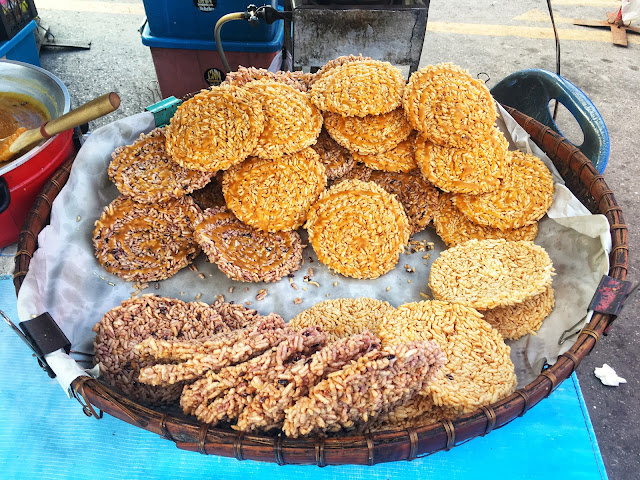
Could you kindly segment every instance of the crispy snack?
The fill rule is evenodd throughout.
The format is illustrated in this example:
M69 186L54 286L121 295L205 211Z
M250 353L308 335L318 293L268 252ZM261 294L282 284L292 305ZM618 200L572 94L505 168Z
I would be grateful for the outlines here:
M510 349L504 342L501 335L486 322L477 310L459 304L442 301L424 301L401 305L394 314L382 321L377 332L385 345L394 345L412 341L434 341L443 351L447 360L444 366L436 373L435 378L424 386L420 394L431 396L435 405L458 409L463 413L471 411L482 405L493 403L511 394L516 387L516 377L513 364L510 358Z
M200 250L193 236L193 229L201 212L189 196L155 205L138 203L123 196L119 196L105 208L99 220L96 221L93 236L93 242L97 259L108 271L128 281L148 282L161 280L170 277L183 267L187 266Z
M403 105L410 123L427 138L436 143L461 147L484 140L488 135L497 117L497 112L494 100L484 83L472 77L466 70L449 63L425 66L412 74L404 92Z
M267 79L283 83L288 85L302 92L307 92L309 88L310 82L314 75L308 73L304 73L300 71L283 71L271 72L265 69L261 68L239 66L237 71L228 73L223 83L224 84L239 86L243 86L254 80Z
M309 239L320 261L341 274L352 278L376 278L392 269L398 261L400 253L409 239L410 229L407 217L400 202L393 196L374 183L355 180L346 180L334 186L322 194L309 213L306 225L309 235Z
M490 129L489 136L485 139L464 147L441 146L428 140L421 136L417 139L415 154L417 164L425 177L435 185L446 192L477 194L496 190L500 185L500 181L507 173L509 163L506 157L508 146L507 140L498 128L494 127Z
M514 229L503 231L492 227L475 224L455 206L453 199L456 195L448 193L442 193L439 198L438 207L435 212L433 219L437 234L438 234L448 247L454 246L471 239L475 239L480 240L489 239L524 240L532 241L536 238L538 231L538 225L537 223Z
M455 205L476 224L486 225L503 230L516 228L535 223L542 218L549 208L553 200L554 185L551 173L542 161L537 157L517 151L509 151L506 156L510 165L498 189L494 191L479 195L459 195L455 197Z
M272 160L260 159L254 157L226 172L223 178L223 192L229 208L241 221L257 229L270 232L294 230L303 224L311 206L326 188L326 175L324 167L313 149L308 148L299 152Z
M247 282L275 282L284 276L300 268L303 248L299 234L295 231L271 233L258 231L242 223L224 207L205 210L202 221L197 225L194 235L196 240L211 262L216 264L220 270L232 279Z
M369 298L343 298L327 300L317 303L312 307L300 313L289 321L289 326L295 330L299 331L312 325L316 325L320 327L328 334L330 341L334 341L367 331L375 332L381 320L395 310L388 302Z
M201 189L193 191L191 195L197 205L203 210L210 208L221 207L225 207L226 203L222 191L222 185L214 176L210 182Z
M209 182L213 174L184 168L172 161L166 153L164 128L156 128L148 134L142 134L132 145L119 147L112 154L112 160L108 169L109 178L113 181L121 194L141 203L152 203L163 202L173 198L180 198L196 189L201 188Z
M221 333L203 341L174 341L151 338L146 339L135 346L136 353L142 358L152 358L163 361L185 360L180 363L158 363L140 370L139 382L151 385L172 385L179 382L192 381L200 377L210 370L219 370L224 367L246 361L279 344L290 330L286 328L283 319L273 313L244 328Z
M376 171L370 176L370 181L374 182L386 190L389 194L394 194L401 203L408 218L412 234L416 233L425 229L433 217L438 205L439 191L429 182L422 177L419 172L415 171L407 173L399 173Z
M365 155L376 155L395 148L399 143L407 139L411 133L412 129L406 118L402 108L398 108L385 114L361 116L346 116L328 112L324 113L325 128L331 137L339 144L353 152Z
M392 345L369 352L356 361L333 373L310 389L308 396L300 399L287 410L283 428L285 435L295 438L316 433L335 432L345 429L352 429L394 409L398 405L405 403L409 400L429 382L444 362L444 355L434 342L410 342L399 345Z
M368 432L395 431L412 427L419 427L447 419L452 420L460 415L460 409L435 405L431 396L425 396L418 394L405 404L398 405L395 409L385 414L379 416L375 421L370 424L365 425L364 431Z
M387 62L372 60L364 60L349 62L332 68L325 73L312 85L310 93L312 102L322 110L346 116L358 116L377 115L391 112L402 105L402 97L405 86L405 81L401 71Z
M540 328L544 320L553 310L555 301L553 288L550 285L544 292L526 300L522 303L511 306L498 307L491 309L481 311L485 320L489 323L502 335L504 339L515 340L527 334L535 334Z
M326 170L327 180L330 181L345 175L353 168L355 163L352 154L345 148L340 145L332 139L323 127L318 137L316 144L312 147L318 154Z
M255 318L255 312L238 305L231 306L236 310L241 309L236 316L225 315L224 305L220 303L212 306L199 302L186 303L180 300L147 294L140 297L127 299L120 305L108 311L92 329L96 334L94 363L100 367L100 373L107 383L117 388L129 397L147 404L164 405L175 402L181 394L182 383L169 387L157 387L141 384L137 380L141 369L156 363L140 357L136 352L134 347L143 340L150 337L171 340L191 340L208 337L246 325ZM237 317L241 317L245 320L241 323Z
M309 85L311 86L318 80L326 73L330 70L336 67L349 63L368 60L373 60L369 57L363 57L361 54L357 56L352 55L344 56L337 57L337 58L328 62L315 73Z
M459 303L476 309L486 309L517 304L542 293L550 286L554 272L551 260L544 248L527 241L510 241L502 239L480 240L472 239L442 252L433 263L430 271L429 284L435 299Z
M418 168L415 157L415 146L417 134L414 130L408 137L393 148L385 152L373 155L362 155L358 153L353 153L354 160L364 163L368 168L390 172L408 172L414 169Z
M340 370L346 365L355 361L371 350L380 347L380 340L369 332L365 332L341 339L326 346L308 358L303 358L288 366L283 372L272 378L262 386L252 400L239 416L234 429L249 432L259 430L267 431L276 428L281 428L285 418L285 412L294 405L297 400L307 395L312 387L332 373Z
M314 144L321 130L323 121L321 113L310 101L308 95L286 84L267 79L263 79L248 83L243 88L259 99L264 113L265 122L263 130L252 155L265 159L269 159L297 152Z
M174 161L185 168L213 172L226 169L242 161L254 151L265 124L265 119L259 99L244 88L232 86L224 86L202 91L179 106L166 129L166 151Z
M252 401L258 389L272 381L298 359L312 354L326 343L326 335L319 329L312 327L297 333L289 330L278 345L260 355L242 363L224 368L217 372L209 371L200 379L185 387L180 398L180 404L185 414L195 415L200 421L212 425L222 421L234 421Z
M345 180L359 180L365 182L369 182L373 170L362 163L359 162L354 164L353 168L349 170L346 174L336 178L328 183L327 187L330 188L339 183Z

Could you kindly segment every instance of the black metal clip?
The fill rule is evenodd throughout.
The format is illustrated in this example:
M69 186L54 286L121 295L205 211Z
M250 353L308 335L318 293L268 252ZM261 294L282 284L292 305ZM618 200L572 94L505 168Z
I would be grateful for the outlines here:
M46 362L45 355L53 352L62 349L68 354L71 348L71 343L51 316L47 313L42 314L32 319L19 323L20 329L15 325L4 312L0 310L0 314L5 321L34 353L40 366L46 371L50 378L55 378L56 375Z
M561 346L567 339L579 334L581 330L576 330L584 321L589 313L594 312L605 314L612 315L614 319L619 315L626 301L632 294L636 292L640 284L638 282L632 289L632 283L628 281L619 280L604 274L589 305L587 314L583 317L575 324L563 332L558 342ZM606 328L605 334L613 321L613 319Z

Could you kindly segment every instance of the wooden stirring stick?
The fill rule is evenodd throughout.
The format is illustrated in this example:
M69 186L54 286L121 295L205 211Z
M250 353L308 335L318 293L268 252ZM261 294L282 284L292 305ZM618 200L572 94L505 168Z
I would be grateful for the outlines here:
M10 159L19 152L25 148L44 139L47 139L57 134L98 118L114 111L120 106L120 97L114 92L112 92L101 96L55 119L44 124L39 128L25 131L18 136L14 134L4 139L0 140L0 162L4 162Z

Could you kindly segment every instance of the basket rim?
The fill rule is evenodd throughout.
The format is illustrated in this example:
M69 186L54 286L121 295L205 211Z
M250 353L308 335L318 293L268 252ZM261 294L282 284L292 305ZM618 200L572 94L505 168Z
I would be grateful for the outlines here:
M150 431L175 442L178 448L201 453L285 464L314 464L320 466L335 464L352 464L371 465L390 461L409 460L451 448L479 436L483 436L523 415L532 407L551 394L556 387L570 376L610 326L615 316L595 313L568 352L561 354L555 364L545 369L530 383L502 400L456 418L404 429L329 438L318 437L294 439L278 436L248 434L199 424L196 419L184 419L140 405L93 378L84 376L74 381L72 386L77 398L82 400L97 418L105 412L128 423ZM621 209L603 178L588 159L569 141L534 119L510 107L502 106L530 134L533 141L554 161L564 161L565 171L575 175L593 198L600 214L604 214L609 222L612 240L609 276L624 281L628 267L628 235ZM70 158L56 172L37 197L20 233L15 261L14 285L17 295L28 271L31 258L37 247L37 235L48 223L52 202L66 183L74 158ZM101 411L98 416L93 407Z

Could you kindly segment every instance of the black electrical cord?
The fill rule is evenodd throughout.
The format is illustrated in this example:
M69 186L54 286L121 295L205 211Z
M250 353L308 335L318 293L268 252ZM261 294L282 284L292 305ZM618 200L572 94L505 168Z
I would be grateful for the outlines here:
M560 45L559 38L555 23L554 18L553 12L550 0L547 0L547 4L551 21L553 27L555 39L556 57L556 74L560 77ZM557 116L558 108L558 102L556 99L555 103L553 115L553 120L555 121Z

